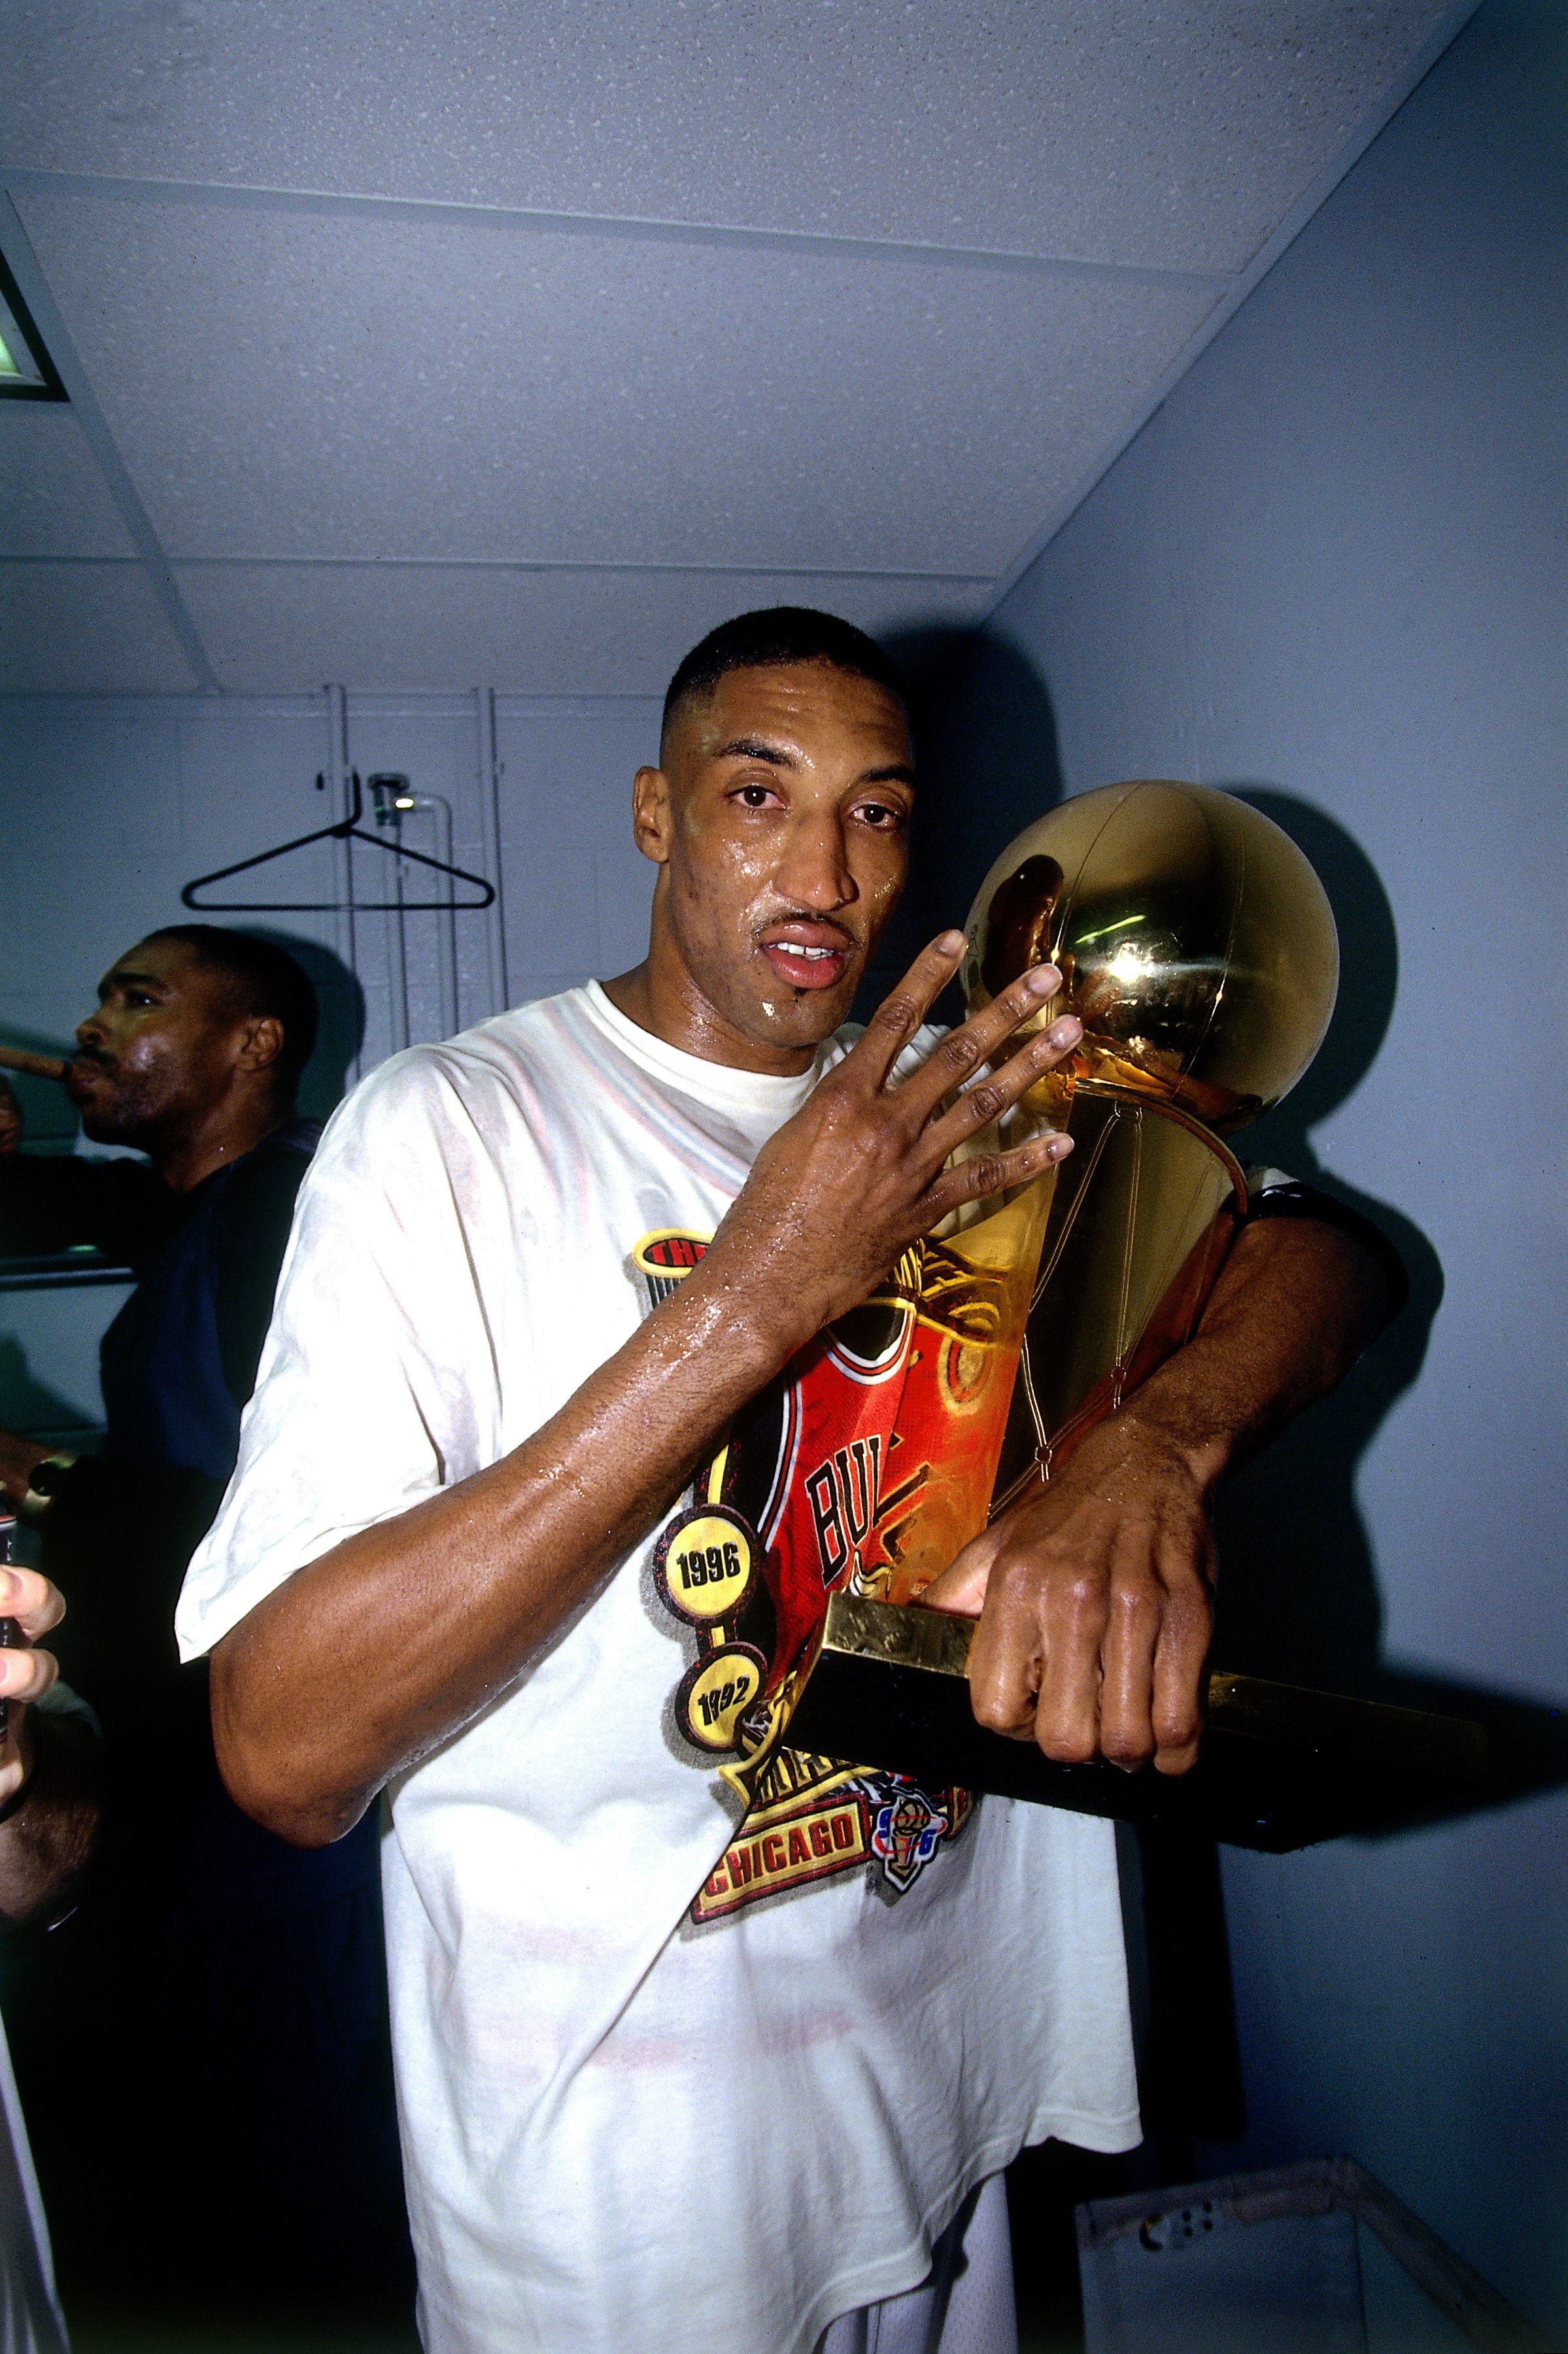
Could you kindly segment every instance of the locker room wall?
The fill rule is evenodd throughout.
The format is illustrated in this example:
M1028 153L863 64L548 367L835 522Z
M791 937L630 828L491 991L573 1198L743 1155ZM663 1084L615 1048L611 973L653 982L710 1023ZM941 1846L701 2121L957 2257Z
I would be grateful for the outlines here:
M1344 960L1340 1013L1318 1071L1245 1149L1323 1179L1380 1216L1410 1259L1415 1303L1345 1388L1242 1479L1225 1508L1224 1644L1297 1680L1372 1689L1425 1677L1568 1711L1568 1617L1563 1608L1562 1335L1567 1324L1559 1105L1563 1007L1565 480L1563 461L1568 17L1560 6L1493 4L1476 19L995 615L941 710L944 799L929 870L959 909L1009 833L1055 796L1135 776L1190 777L1257 796L1318 861L1338 904ZM1568 1800L1557 1791L1461 1823L1277 1860L1230 1854L1224 1868L1250 2128L1223 2166L1351 2151L1552 2333L1567 2340Z

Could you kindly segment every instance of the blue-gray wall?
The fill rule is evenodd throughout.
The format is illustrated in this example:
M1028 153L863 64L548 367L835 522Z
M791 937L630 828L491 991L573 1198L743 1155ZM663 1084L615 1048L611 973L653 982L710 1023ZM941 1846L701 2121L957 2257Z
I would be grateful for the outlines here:
M1340 906L1345 1002L1321 1066L1271 1124L1269 1152L1377 1206L1412 1264L1416 1306L1340 1395L1246 1477L1228 1506L1228 1643L1287 1673L1415 1693L1421 1678L1568 1705L1562 1351L1568 1320L1561 1136L1564 995L1565 406L1568 352L1568 9L1495 0L1477 18L1012 595L947 698L943 796L928 915L953 917L1001 841L1042 801L1127 777L1178 775L1263 795L1318 861ZM1568 1798L1550 1794L1460 1825L1276 1860L1231 1856L1225 1874L1251 2131L1224 2164L1351 2150L1564 2343L1568 2338Z

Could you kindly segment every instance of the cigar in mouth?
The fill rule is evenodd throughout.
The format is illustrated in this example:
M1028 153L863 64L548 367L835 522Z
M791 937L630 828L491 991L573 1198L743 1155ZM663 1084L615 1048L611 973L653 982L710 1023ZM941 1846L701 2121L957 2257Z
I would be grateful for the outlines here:
M16 1047L0 1045L0 1068L58 1081L68 1080L74 1066L70 1061Z

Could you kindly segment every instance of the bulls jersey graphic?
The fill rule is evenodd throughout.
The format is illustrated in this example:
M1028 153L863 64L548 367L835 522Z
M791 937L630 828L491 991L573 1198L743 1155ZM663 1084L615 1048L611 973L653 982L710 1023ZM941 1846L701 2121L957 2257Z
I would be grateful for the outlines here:
M741 1830L692 1909L698 1922L720 1917L758 1898L870 1863L890 1896L902 1893L967 1821L971 1803L960 1791L927 1792L902 1777L791 1752L781 1739L832 1592L842 1588L899 1602L911 1601L983 1525L1012 1387L1023 1303L944 1243L913 1246L875 1296L820 1334L748 1407L694 1482L693 1500L664 1529L655 1554L655 1581L665 1606L694 1633L696 1653L676 1692L676 1725L692 1748L712 1758L748 1804ZM630 1257L652 1308L699 1261L706 1238L664 1229L642 1237Z

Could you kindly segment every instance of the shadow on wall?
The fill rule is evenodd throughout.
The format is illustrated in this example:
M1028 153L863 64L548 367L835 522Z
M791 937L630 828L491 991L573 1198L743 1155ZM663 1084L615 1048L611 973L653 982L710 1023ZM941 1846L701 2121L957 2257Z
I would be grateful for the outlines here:
M1013 835L1064 798L1054 711L1045 687L1027 658L1012 642L986 635L916 630L889 642L910 684L912 710L919 749L921 811L913 881L932 892L938 922L955 907L960 921L989 864Z
M1025 658L1005 642L946 627L913 627L886 638L886 646L906 678L917 748L919 790L907 887L857 999L853 1018L863 1021L931 938L945 927L962 924L982 876L996 854L1023 826L1061 801L1062 785L1054 716L1046 691ZM932 1018L948 1023L963 1018L955 988L939 1000Z
M1409 1673L1382 1657L1382 1614L1372 1553L1353 1493L1356 1466L1396 1398L1417 1380L1444 1289L1441 1262L1422 1231L1391 1205L1373 1201L1318 1164L1309 1131L1350 1096L1372 1067L1392 1015L1399 973L1393 915L1379 875L1351 836L1323 811L1275 790L1244 785L1228 788L1281 826L1307 854L1326 885L1340 936L1342 984L1330 1031L1308 1075L1283 1103L1245 1134L1247 1158L1279 1164L1370 1216L1395 1242L1411 1280L1410 1304L1337 1391L1286 1432L1221 1494L1215 1518L1222 1568L1214 1655L1227 1665L1407 1707L1480 1720L1488 1729L1492 1766L1479 1803L1491 1806L1568 1782L1568 1713L1457 1680Z
M1228 789L1281 827L1308 856L1329 893L1342 951L1340 995L1328 1035L1308 1074L1281 1105L1245 1132L1239 1145L1245 1160L1283 1168L1368 1216L1394 1241L1411 1280L1410 1304L1337 1391L1287 1431L1223 1492L1215 1520L1224 1566L1215 1656L1256 1672L1339 1691L1391 1698L1381 1659L1382 1615L1371 1548L1354 1496L1355 1468L1395 1400L1420 1373L1443 1289L1442 1266L1425 1235L1395 1208L1369 1197L1321 1167L1311 1141L1311 1130L1351 1096L1372 1070L1393 1014L1398 986L1398 943L1391 904L1376 871L1350 833L1324 811L1274 789L1234 785Z
M334 952L317 943L265 927L247 928L251 935L286 951L304 969L316 992L320 1017L316 1047L301 1080L297 1105L302 1116L324 1120L347 1091L350 1069L364 1040L366 1014L365 994L357 976Z
M83 1426L81 1411L69 1401L36 1378L29 1368L26 1350L16 1336L0 1333L0 1428L38 1440L79 1434Z

